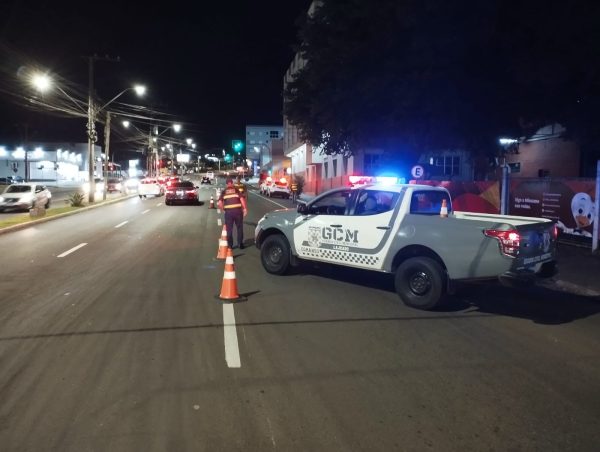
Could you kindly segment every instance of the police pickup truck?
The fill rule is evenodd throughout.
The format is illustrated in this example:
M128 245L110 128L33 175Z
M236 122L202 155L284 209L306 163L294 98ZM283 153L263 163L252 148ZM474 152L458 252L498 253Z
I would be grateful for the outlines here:
M405 304L419 309L432 309L444 300L445 295L453 291L458 281L496 279L509 283L527 283L539 276L548 277L556 273L555 256L557 231L554 222L548 219L463 212L453 212L449 192L444 188L420 185L407 184L387 186L379 185L365 186L358 189L342 188L331 190L306 203L300 203L297 209L278 210L268 213L258 222L255 233L255 242L260 251L262 265L268 273L282 275L303 260L317 261L393 274L396 291Z

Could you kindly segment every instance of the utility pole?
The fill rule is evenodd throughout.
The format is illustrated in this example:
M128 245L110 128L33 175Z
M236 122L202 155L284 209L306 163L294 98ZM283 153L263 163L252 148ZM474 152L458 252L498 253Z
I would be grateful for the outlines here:
M93 94L94 90L93 86L94 78L93 74L94 72L94 62L95 56L90 56L88 59L89 90L88 91L88 121L87 125L88 141L88 167L89 189L89 198L88 200L90 204L94 202L95 187L94 172L95 159L94 156L94 145L97 139L97 136L95 128L95 119L93 99Z
M110 132L111 112L107 111L106 113L105 136L105 153L104 172L105 170L104 179L103 200L106 200L107 193L108 187L108 180L109 158Z
M105 57L100 57L95 54L92 56L88 56L88 71L89 79L88 102L88 121L87 125L88 141L88 162L89 194L88 200L90 204L94 202L95 192L96 191L94 174L95 164L95 159L94 146L97 140L97 133L95 129L95 124L96 108L94 104L94 61L120 62L120 58L109 58L107 54Z

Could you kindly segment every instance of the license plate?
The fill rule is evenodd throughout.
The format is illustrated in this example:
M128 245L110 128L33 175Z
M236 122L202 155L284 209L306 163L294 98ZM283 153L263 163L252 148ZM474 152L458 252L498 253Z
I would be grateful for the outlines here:
M183 196L184 194L184 192L182 191L177 191L176 194L177 192L177 196Z

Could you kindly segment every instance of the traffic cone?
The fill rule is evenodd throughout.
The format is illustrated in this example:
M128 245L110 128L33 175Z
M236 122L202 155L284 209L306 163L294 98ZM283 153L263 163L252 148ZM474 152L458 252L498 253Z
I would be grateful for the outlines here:
M215 205L213 196L211 195L209 207L209 209L215 209Z
M443 199L440 211L440 217L448 217L448 212L447 203L446 199Z
M227 248L227 254L221 291L218 297L219 299L227 301L241 301L246 298L239 295L238 291L234 265L233 253L231 248Z
M223 225L222 232L221 236L219 240L219 245L217 259L226 259L227 255L228 246L226 225Z

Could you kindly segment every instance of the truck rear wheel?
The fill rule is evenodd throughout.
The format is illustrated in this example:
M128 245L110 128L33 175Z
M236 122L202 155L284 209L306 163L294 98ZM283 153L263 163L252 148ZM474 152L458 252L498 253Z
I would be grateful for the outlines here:
M288 241L284 236L278 234L267 237L261 247L261 262L266 271L271 274L282 275L288 271L290 264L290 249Z
M441 303L445 294L445 287L446 277L442 268L439 263L432 259L427 257L413 257L402 262L396 271L395 280L395 285L396 291L405 304L414 308L427 310L432 309Z

